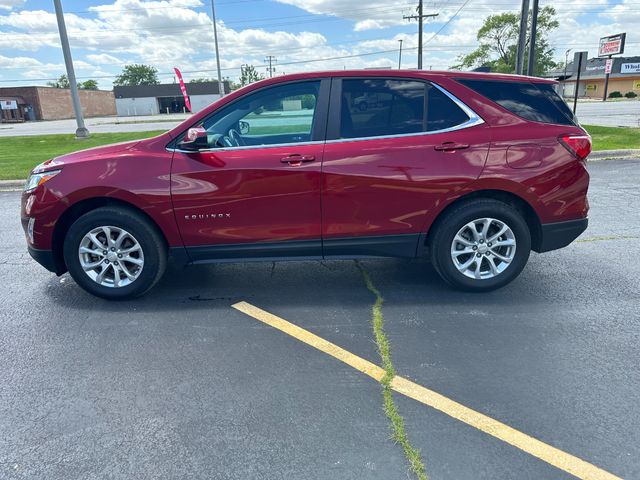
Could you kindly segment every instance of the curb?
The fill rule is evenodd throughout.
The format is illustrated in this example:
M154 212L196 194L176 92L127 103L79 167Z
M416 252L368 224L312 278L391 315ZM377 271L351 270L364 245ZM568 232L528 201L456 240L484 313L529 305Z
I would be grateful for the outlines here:
M26 178L25 180L0 180L0 190L9 191L22 191L26 182Z
M607 160L640 159L640 149L631 149L627 150L608 150L593 152L589 155L587 161L589 162ZM22 180L0 180L0 190L22 190L22 189L27 179Z
M629 149L625 150L609 150L599 151L593 152L588 156L587 161L613 160L616 159L640 159L640 149Z

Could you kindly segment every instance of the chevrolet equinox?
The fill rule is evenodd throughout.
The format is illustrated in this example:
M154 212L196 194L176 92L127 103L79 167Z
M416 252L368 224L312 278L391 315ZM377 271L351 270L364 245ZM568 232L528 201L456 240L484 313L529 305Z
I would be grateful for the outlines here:
M258 260L311 259L346 259L376 257L429 258L439 275L453 287L471 291L485 291L502 287L520 274L532 250L541 253L566 246L587 228L589 178L585 164L592 142L555 90L555 82L539 78L481 73L397 71L344 71L296 74L260 81L229 94L159 137L73 152L44 162L31 172L22 197L21 218L31 256L49 270L60 275L67 271L82 288L97 296L112 299L136 297L148 291L161 279L169 258L180 264Z

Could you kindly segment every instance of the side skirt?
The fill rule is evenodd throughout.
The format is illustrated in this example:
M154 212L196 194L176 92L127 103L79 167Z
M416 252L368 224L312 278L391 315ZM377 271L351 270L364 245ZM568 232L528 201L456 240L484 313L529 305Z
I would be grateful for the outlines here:
M375 258L393 257L406 258L414 258L422 252L418 250L418 244L424 237L419 234L362 237L336 238L321 240L314 240L228 244L186 247L173 247L169 250L174 264L194 264L261 261L309 260L336 259Z

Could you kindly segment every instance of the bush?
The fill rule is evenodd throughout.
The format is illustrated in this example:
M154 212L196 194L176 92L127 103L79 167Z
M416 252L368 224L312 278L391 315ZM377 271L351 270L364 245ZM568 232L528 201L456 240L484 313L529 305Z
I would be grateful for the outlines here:
M624 97L625 96L627 98L634 98L638 96L635 92L630 91L630 92L625 93Z
M624 96L618 91L612 91L608 96L608 98L621 98Z

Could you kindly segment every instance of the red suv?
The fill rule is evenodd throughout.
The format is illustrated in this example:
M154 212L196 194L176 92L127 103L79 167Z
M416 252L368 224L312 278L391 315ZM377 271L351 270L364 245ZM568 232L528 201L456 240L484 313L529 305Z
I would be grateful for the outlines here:
M438 273L451 285L467 290L484 291L504 286L522 272L531 251L543 252L566 246L587 228L589 175L584 164L592 143L548 80L520 76L451 72L393 71L338 71L289 75L261 81L233 92L168 132L154 138L76 152L47 161L33 170L23 193L21 215L30 254L47 269L60 275L68 270L77 283L92 294L107 298L125 298L144 294L161 278L169 257L182 264L255 260L368 258L379 257L429 257Z

